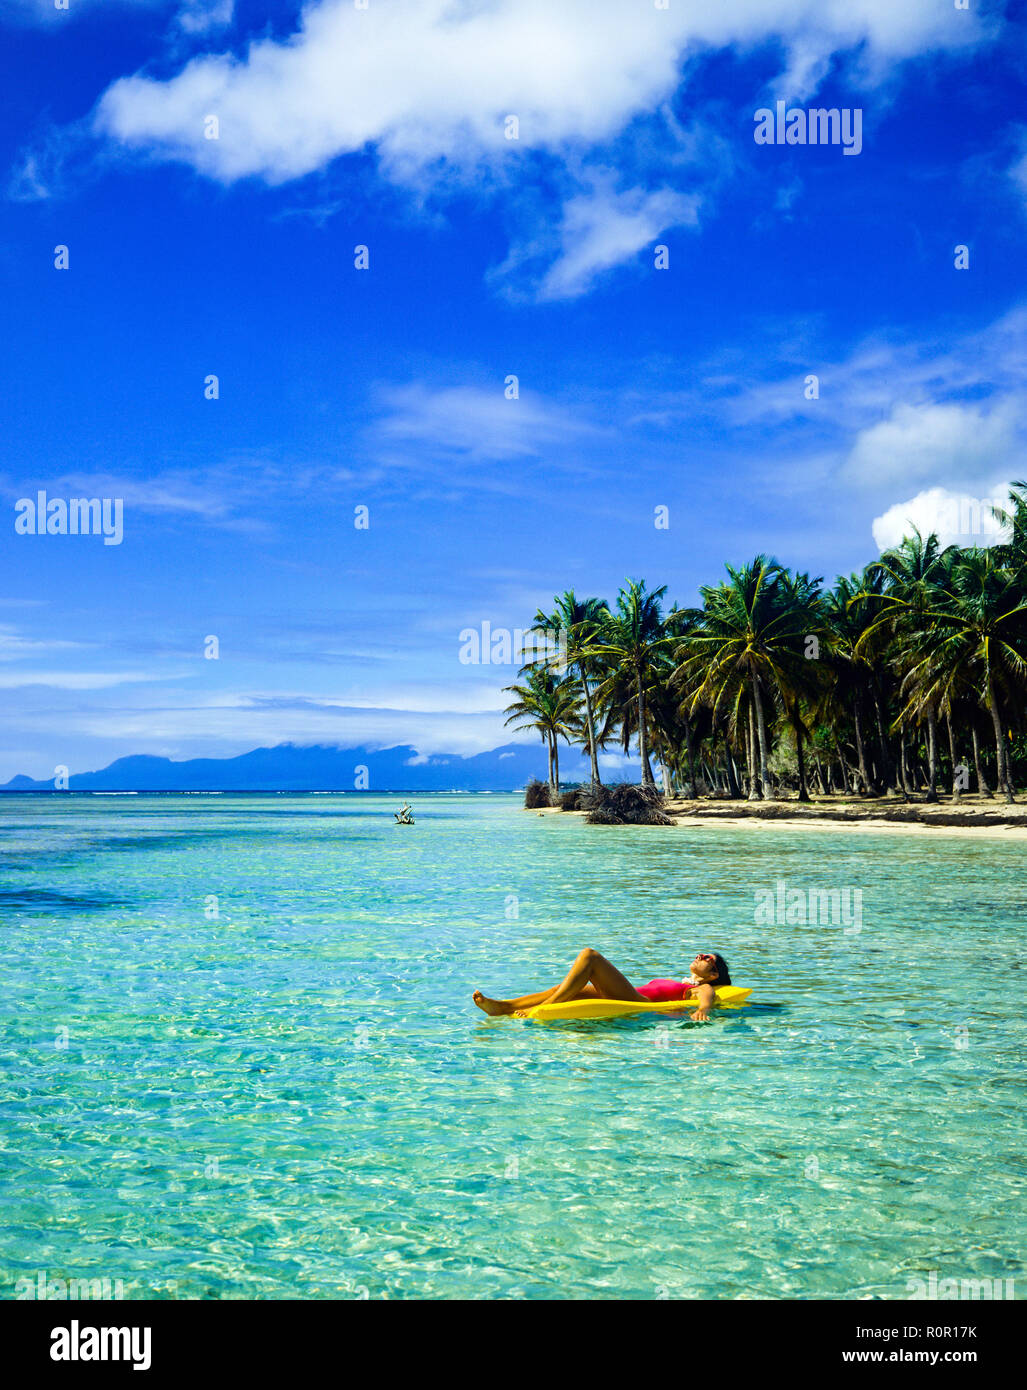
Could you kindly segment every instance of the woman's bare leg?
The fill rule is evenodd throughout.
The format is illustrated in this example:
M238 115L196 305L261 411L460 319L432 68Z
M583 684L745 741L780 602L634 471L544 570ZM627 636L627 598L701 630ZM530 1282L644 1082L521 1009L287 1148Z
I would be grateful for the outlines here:
M620 971L600 953L591 948L586 948L578 956L564 980L556 988L508 1000L493 1000L476 991L472 1001L490 1015L508 1014L546 1003L562 1002L586 995L634 1001L644 999Z
M491 999L476 990L472 997L476 1005L491 1015L501 1015L523 1010L547 1002L560 986L554 986L549 989L507 1000ZM595 995L596 991L591 985L586 985L581 992L584 995Z
M554 986L546 990L523 996L508 1001L514 1010L522 1010L533 1007L546 1002L555 994L558 986ZM592 987L586 986L584 992L589 991Z
M591 948L586 948L579 955L564 980L550 996L547 1002L552 1003L563 1002L578 997L585 992L585 986L591 984L594 993L600 997L605 998L645 1002L644 998L618 969L600 953Z

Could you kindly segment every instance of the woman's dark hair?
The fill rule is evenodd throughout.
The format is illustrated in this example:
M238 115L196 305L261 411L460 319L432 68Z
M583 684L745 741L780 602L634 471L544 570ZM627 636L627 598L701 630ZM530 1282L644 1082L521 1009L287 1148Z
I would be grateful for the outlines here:
M731 981L729 969L726 961L720 954L714 953L714 960L718 975L717 983L718 987L731 985Z

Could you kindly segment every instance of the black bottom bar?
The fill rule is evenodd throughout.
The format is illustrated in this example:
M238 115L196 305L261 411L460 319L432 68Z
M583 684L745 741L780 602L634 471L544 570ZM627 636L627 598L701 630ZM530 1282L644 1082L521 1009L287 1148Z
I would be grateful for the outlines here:
M443 1373L467 1379L517 1381L543 1373L571 1380L622 1372L722 1379L726 1374L769 1375L775 1379L853 1369L872 1376L883 1366L997 1374L1010 1364L1020 1316L1015 1303L943 1300L916 1302L649 1302L645 1303L441 1302L10 1302L0 1305L3 1366L18 1365L21 1376L43 1374L47 1385L97 1377L185 1385L254 1374L264 1383L277 1374L305 1383L329 1369L335 1378L377 1372L386 1377Z

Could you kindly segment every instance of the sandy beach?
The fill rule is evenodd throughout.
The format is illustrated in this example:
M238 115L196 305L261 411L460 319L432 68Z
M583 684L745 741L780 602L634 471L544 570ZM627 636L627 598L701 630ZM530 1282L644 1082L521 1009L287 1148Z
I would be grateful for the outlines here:
M969 795L954 803L949 797L937 803L904 802L897 798L835 798L830 801L816 799L805 805L792 799L766 803L745 801L668 799L665 808L677 826L696 827L715 824L758 831L769 829L845 829L860 833L889 833L1027 840L1027 804L1009 804L997 799L988 800ZM533 814L585 816L585 812L566 812L554 807Z

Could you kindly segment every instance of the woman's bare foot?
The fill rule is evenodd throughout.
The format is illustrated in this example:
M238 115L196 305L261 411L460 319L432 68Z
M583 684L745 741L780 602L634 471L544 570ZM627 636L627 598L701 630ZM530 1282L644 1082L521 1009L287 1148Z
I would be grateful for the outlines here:
M512 1009L508 1001L496 1000L484 996L479 990L472 995L473 1002L489 1016L499 1016L511 1013Z

